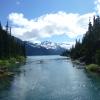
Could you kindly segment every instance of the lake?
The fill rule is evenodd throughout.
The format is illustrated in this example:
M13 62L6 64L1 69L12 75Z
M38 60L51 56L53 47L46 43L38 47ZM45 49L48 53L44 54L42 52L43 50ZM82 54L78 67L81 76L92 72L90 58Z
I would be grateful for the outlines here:
M21 67L16 68L17 72L16 70L14 77L0 79L0 100L100 100L100 77L99 75L95 75L88 73L83 69L79 69L76 67L74 66L80 66L78 65L74 65L73 67L73 64L70 59L65 58L67 57L55 56L30 56L32 57L27 57L27 59L26 64L19 66Z

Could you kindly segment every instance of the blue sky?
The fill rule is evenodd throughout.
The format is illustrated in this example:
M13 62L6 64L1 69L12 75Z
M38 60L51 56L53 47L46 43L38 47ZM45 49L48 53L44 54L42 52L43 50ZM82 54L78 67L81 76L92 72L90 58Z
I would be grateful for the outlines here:
M7 19L12 27L12 35L13 35L20 38L24 40L32 41L33 42L37 42L41 41L48 40L55 42L74 42L76 38L81 38L87 29L89 18L89 17L93 17L93 15L98 14L100 13L100 0L0 0L0 15L1 13L0 19L3 25L5 25Z
M3 22L5 21L7 17L11 12L15 12L22 13L28 18L33 18L38 17L42 15L47 13L51 13L60 11L64 11L70 13L70 12L75 13L79 13L81 14L93 11L94 9L94 0L1 0L0 3L0 11L2 16L0 16L0 19L4 21Z

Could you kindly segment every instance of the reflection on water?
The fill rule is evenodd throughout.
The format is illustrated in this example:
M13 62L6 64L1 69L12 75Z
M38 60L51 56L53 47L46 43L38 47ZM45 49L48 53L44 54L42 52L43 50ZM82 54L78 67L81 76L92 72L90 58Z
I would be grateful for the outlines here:
M100 100L99 98L100 96L100 77L96 75L93 75L86 73L84 69L77 69L75 66L74 68L72 63L69 58L57 56L35 56L33 57L29 57L27 58L27 62L26 64L17 69L20 70L20 73L16 73L14 77L10 79L11 78L3 79L5 80L0 80L0 100Z

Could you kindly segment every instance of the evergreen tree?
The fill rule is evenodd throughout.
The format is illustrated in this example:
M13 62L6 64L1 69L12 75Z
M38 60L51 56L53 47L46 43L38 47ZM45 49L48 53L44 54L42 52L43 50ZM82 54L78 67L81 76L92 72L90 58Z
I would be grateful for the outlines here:
M93 19L93 24L89 21L88 29L85 35L84 35L81 43L78 41L77 40L75 46L73 46L70 50L70 52L69 52L72 59L80 59L78 60L83 61L88 64L91 63L95 63L100 64L99 61L100 63L100 18L99 16L95 17L95 15Z
M26 57L25 50L25 46L24 42L15 37L11 35L11 26L9 29L9 25L7 20L6 29L6 30L3 29L1 23L0 24L0 59L6 59L12 57L22 56Z
M6 27L6 32L8 32L9 24L8 26L8 22L7 20Z

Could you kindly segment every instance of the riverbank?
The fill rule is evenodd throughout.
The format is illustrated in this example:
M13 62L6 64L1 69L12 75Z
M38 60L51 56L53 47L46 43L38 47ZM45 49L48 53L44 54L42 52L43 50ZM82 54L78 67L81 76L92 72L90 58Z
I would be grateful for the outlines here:
M12 58L0 60L0 77L9 76L13 76L15 74L13 72L8 69L12 69L10 68L18 64L24 63L26 60L26 58L22 56L19 56L15 58Z
M31 56L27 57L27 62L25 65L21 65L21 68L18 69L19 73L10 78L9 77L1 79L0 82L0 100L23 100L27 99L32 100L55 100L80 100L99 100L100 92L100 77L98 76L92 75L83 70L79 70L74 67L73 66L71 61L66 59L65 57L61 57L56 55L52 56ZM39 63L42 59L43 63Z
M90 72L96 73L100 73L100 66L96 64L88 64L90 65L86 65L86 70Z
M100 66L96 64L88 64L88 65L83 62L81 62L78 60L72 60L72 63L77 65L81 65L77 68L82 69L84 69L89 72L96 73L100 73ZM84 66L84 67L83 68L83 66Z

